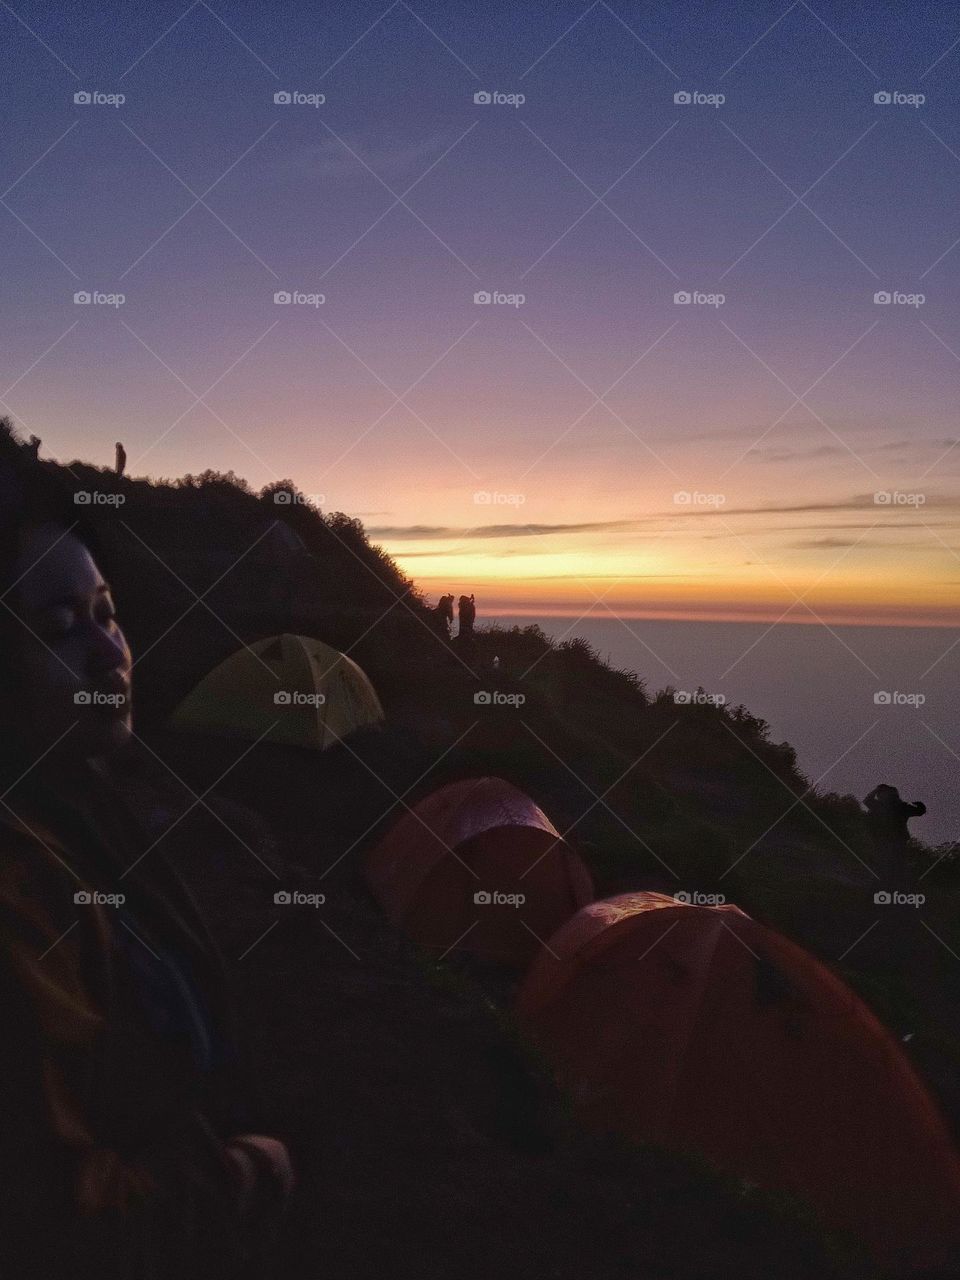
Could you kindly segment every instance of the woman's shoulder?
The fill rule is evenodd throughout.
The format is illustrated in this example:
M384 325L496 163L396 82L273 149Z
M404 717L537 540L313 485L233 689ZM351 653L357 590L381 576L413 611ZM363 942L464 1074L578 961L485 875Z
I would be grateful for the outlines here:
M30 815L21 815L10 811L0 813L0 889L19 884L25 875L36 881L46 880L57 882L65 878L72 880L78 879L70 865L69 858L59 839L47 825Z
M70 856L58 838L47 826L31 817L4 812L0 817L0 926L8 930L13 918L46 937L55 930L66 929L77 922L77 907L94 905L95 891L72 866Z
M43 1030L54 1041L65 1044L86 1044L103 1024L104 993L109 989L110 933L104 906L97 903L97 894L81 880L69 863L67 852L49 829L27 817L5 813L0 820L0 981L9 995L9 982L26 995Z

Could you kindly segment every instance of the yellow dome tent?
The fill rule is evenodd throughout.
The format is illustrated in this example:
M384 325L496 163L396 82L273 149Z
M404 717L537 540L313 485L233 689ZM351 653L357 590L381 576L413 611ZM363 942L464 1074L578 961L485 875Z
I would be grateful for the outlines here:
M255 642L231 655L201 680L175 710L171 723L178 729L241 739L307 747L323 751L361 727L379 725L383 718L382 706L365 672L349 657L314 638L285 634Z

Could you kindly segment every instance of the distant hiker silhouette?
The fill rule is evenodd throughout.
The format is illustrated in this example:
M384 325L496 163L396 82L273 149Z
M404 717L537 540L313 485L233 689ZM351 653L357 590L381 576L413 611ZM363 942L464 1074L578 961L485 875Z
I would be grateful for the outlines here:
M34 434L30 436L29 443L25 446L26 452L30 460L34 461L38 461L39 449L42 442L39 437Z
M910 818L924 816L927 807L920 801L909 803L901 799L897 788L888 784L880 784L863 800L867 810L866 821L873 837L878 863L877 872L888 881L880 887L887 890L907 890L915 875L908 861L911 836L907 823Z
M442 639L449 639L454 617L453 603L455 598L452 593L440 597L439 602L431 612L431 621L436 632Z
M127 454L121 441L116 441L116 456L115 469L118 476L123 476L125 469L127 458Z
M875 887L882 892L912 893L918 888L918 873L910 855L910 833L907 824L911 818L922 818L928 807L918 799L912 804L900 799L900 792L888 782L881 782L864 800L867 810L867 825L872 831L878 880ZM884 905L884 921L881 942L886 950L887 964L898 970L919 973L918 966L929 962L922 959L930 939L923 936L923 926L915 906L897 905L895 900L888 910Z
M460 637L472 637L474 629L474 624L476 616L475 599L473 593L469 597L461 595L458 602L459 632Z
M867 821L876 839L896 848L905 849L909 844L911 837L907 824L910 818L923 816L926 812L926 805L919 801L909 803L901 800L898 789L888 784L880 784L863 800L867 810Z

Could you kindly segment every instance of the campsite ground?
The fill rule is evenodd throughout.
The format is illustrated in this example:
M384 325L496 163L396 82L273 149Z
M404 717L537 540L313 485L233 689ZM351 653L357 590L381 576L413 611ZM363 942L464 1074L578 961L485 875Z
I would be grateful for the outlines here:
M388 1276L428 1279L534 1276L559 1280L778 1275L786 1280L867 1274L837 1269L792 1212L740 1187L726 1185L695 1165L577 1135L539 1064L514 1037L503 1011L512 989L509 977L454 962L440 966L415 952L385 921L360 888L346 876L321 909L273 906L274 882L242 845L221 833L214 878L207 869L193 877L235 971L264 1102L264 1123L289 1137L301 1160L302 1182L280 1250L278 1274L291 1279L332 1273L373 1280ZM226 820L283 874L285 884L313 892L331 888L323 876L286 863L229 809Z
M302 1182L281 1249L281 1276L311 1278L328 1270L359 1277L537 1276L645 1280L704 1277L876 1278L876 1270L831 1246L794 1209L741 1185L725 1183L698 1165L579 1134L538 1059L516 1035L508 1014L516 976L448 958L442 964L412 948L385 920L364 889L358 851L339 857L351 841L335 820L325 832L306 805L271 830L233 802L218 801L216 807L234 835L212 821L184 843L184 869L202 899L235 975L264 1104L264 1124L289 1136L301 1160ZM802 844L766 887L804 913L790 886L804 866ZM278 885L326 895L322 908L277 906L272 899ZM332 794L317 795L318 806L350 811L354 799L342 773ZM275 776L261 775L261 798L280 792L290 767L278 761ZM950 1056L931 1034L928 1055L939 1070ZM234 787L247 804L259 798L246 777ZM190 773L189 751L177 763Z

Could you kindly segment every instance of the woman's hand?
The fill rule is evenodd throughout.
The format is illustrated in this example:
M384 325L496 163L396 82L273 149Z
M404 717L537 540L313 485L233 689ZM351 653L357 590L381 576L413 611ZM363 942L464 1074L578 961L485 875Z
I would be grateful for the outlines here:
M285 1203L294 1189L296 1180L288 1149L280 1140L265 1135L243 1134L232 1139L226 1148L227 1154L237 1171L240 1181L240 1192L241 1206L245 1208L256 1197L264 1175L271 1179L279 1194L279 1198Z

